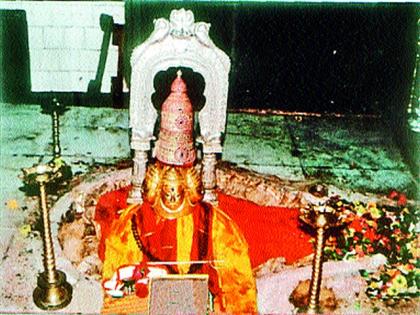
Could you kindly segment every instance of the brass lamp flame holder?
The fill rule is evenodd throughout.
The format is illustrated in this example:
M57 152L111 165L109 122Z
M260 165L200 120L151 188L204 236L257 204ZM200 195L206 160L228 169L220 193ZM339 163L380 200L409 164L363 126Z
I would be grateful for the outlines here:
M322 281L322 268L325 237L326 231L331 228L344 224L346 218L345 214L328 205L310 205L309 207L301 209L300 219L305 223L316 229L316 244L313 262L311 280L309 292L309 304L307 310L307 314L316 314L321 312L319 305L319 298Z
M33 300L37 307L44 310L55 310L63 308L69 304L72 298L72 286L66 280L66 276L63 272L56 269L55 258L50 225L49 212L47 206L47 196L45 187L47 183L61 175L59 171L50 165L38 165L38 166L30 168L24 170L25 178L34 180L39 185L40 193L40 203L42 212L43 230L44 264L44 271L38 275L37 287L33 290Z

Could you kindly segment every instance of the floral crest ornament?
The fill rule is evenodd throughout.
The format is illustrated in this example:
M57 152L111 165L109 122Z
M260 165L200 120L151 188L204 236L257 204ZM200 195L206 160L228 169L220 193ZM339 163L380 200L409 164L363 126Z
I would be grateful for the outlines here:
M182 8L183 9L177 10L173 10L170 15L171 34L177 36L190 36L194 33L193 29L194 23L194 16L191 10L186 10Z
M391 303L404 299L420 296L420 253L416 228L420 214L418 209L408 206L405 195L393 191L389 197L396 201L396 205L386 205L380 206L373 202L365 204L358 202L348 202L337 197L331 198L329 202L331 206L338 209L344 207L349 214L349 224L341 231L328 239L325 249L325 256L329 259L337 260L352 259L378 254L382 254L387 258L387 262L375 272L369 272L365 270L360 270L361 275L367 282L366 294L371 298L385 301Z
M177 10L173 10L170 15L169 22L166 18L161 18L154 20L154 30L149 39L153 43L163 41L168 35L180 38L186 38L195 36L200 43L208 47L214 45L212 41L209 37L210 24L203 22L195 22L193 11L183 9Z

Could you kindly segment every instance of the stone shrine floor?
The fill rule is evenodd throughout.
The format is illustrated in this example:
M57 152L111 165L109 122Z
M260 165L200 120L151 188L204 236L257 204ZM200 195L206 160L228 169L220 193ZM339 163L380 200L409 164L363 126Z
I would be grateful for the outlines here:
M418 185L401 156L389 130L385 129L380 119L370 118L355 118L258 115L243 113L229 113L222 159L261 173L276 175L283 179L301 181L318 181L336 186L349 191L385 194L394 189L414 196ZM1 134L0 179L1 202L0 223L0 253L1 257L0 312L23 313L41 312L33 305L31 293L36 284L36 274L42 270L42 243L38 233L32 232L27 220L28 214L39 208L37 198L28 196L22 191L21 169L39 162L47 162L52 158L51 133L51 117L42 113L39 105L22 105L0 104L0 130ZM130 157L128 119L128 111L105 108L71 107L61 118L60 137L63 159L71 166L73 173L87 173L97 164L110 164ZM78 286L74 288L73 301L84 301L85 305L69 306L65 312L88 311L97 307L96 303L86 299L94 283L87 279L78 282Z

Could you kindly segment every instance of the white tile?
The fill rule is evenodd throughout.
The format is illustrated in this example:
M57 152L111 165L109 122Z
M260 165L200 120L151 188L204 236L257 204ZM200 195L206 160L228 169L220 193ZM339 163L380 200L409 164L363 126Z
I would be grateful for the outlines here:
M81 52L80 50L80 55L79 70L84 72L88 71L97 71L98 64L100 55L100 51L98 49L97 51L93 50L82 50Z
M51 91L51 90L48 86L48 72L44 70L39 70L31 69L31 90L32 92Z
M40 56L41 60L41 64L42 70L53 71L61 71L62 69L62 65L63 61L66 57L66 51L61 49L43 49Z
M80 49L84 47L85 31L86 30L82 27L76 26L71 26L73 27L68 27L64 29L64 47L70 49Z
M22 9L21 3L14 1L0 1L0 9L10 10L21 9Z
M100 93L110 93L111 91L111 83L112 79L110 78L113 76L107 75L105 74L103 78L100 91L102 92Z
M31 27L40 27L44 26L49 25L50 17L51 13L47 10L40 10L40 8L37 8L33 5L29 3L25 5L25 9L27 14L27 18L28 26Z
M82 51L79 49L66 49L68 50L63 50L63 58L61 62L61 70L66 71L79 71L80 69L80 64Z
M112 79L110 79L114 76L117 76L118 64L118 51L115 49L113 49L117 47L110 47L108 52L107 59L105 66L104 75L102 82L101 91L103 93L110 93L111 91L111 83Z
M107 13L103 12L102 7L99 6L92 9L91 15L91 19L90 19L92 23L89 24L90 27L101 29L100 26L101 25L100 22L101 16L102 14L107 15L108 15Z
M88 27L99 26L99 20L95 20L95 10L96 12L95 4L94 2L88 3L89 2L85 2L83 3L75 4L73 7L74 12L73 17L73 23L74 23L79 26L86 26Z
M28 27L28 34L29 46L30 50L38 48L43 48L44 46L44 40L43 31L43 27L38 26Z
M54 27L50 26L44 28L44 42L45 48L61 48L65 47L64 44L64 32L65 28L63 27Z
M51 91L62 91L63 89L62 87L64 83L63 80L63 73L58 71L50 71L49 74L48 81L47 81Z
M43 70L43 58L44 50L41 48L34 48L30 49L30 62L31 72Z
M73 91L73 87L77 85L72 81L72 73L63 71L39 71L33 73L32 78L32 91L56 91L58 92Z
M55 5L51 4L48 9L51 13L49 24L57 26L90 25L91 23L92 16L91 6L82 5L79 3L55 3Z
M99 27L85 27L84 30L84 38L83 47L86 49L101 49L104 33Z
M116 24L124 24L125 22L125 18L124 3L122 2L120 3L116 3L112 6L108 8L106 12L113 16L114 22Z
M87 92L88 86L90 81L95 79L96 72L94 71L86 72L88 71L79 71L77 72L72 72L71 75L71 79L73 91Z
M109 46L106 63L105 70L106 73L112 73L112 75L116 75L118 67L118 51L115 46L111 46L110 48Z

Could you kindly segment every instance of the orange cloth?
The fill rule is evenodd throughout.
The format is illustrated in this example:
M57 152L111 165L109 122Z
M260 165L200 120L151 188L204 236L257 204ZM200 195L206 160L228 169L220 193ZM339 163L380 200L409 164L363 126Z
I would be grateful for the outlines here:
M220 193L218 195L219 207L224 211L236 222L244 236L248 244L252 269L272 258L283 257L286 259L286 264L291 264L313 253L313 244L310 242L312 237L298 221L299 213L299 208L290 208L266 206L260 206L247 200L243 200Z
M298 220L299 212L298 208L270 207L260 206L249 201L236 198L219 192L218 196L219 206L238 225L248 244L252 269L271 258L280 257L284 257L287 264L291 264L302 258L307 256L313 253L313 246L310 242L311 238L310 234L301 227ZM99 200L95 212L95 221L101 225L102 234L102 238L99 244L99 258L104 259L105 240L110 232L112 221L118 218L117 211L127 207L126 199L131 188L130 186L104 194Z
M157 217L149 204L145 202L143 205L130 206L123 210L118 219L114 219L109 229L103 229L103 240L105 244L104 258L103 273L103 279L110 279L118 267L150 260L165 261L206 260L216 260L217 262L201 265L181 265L172 268L168 267L169 271L179 273L209 273L209 288L215 297L215 309L221 311L234 313L256 312L256 287L251 268L246 241L235 222L219 209L204 203L195 207L191 214L174 220L167 220ZM137 226L144 250L140 251L132 233L132 220L133 216Z

